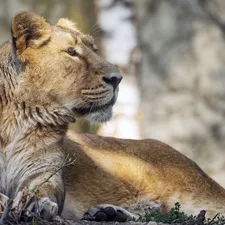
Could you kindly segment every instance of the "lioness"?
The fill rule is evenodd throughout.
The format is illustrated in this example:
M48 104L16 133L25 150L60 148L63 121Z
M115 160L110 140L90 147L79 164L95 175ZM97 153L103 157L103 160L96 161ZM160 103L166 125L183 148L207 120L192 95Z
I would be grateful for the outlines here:
M56 26L51 26L41 17L31 12L24 12L15 16L11 22L12 40L2 45L0 49L0 148L1 152L0 163L0 189L1 195L13 199L13 209L19 208L26 189L30 196L34 191L38 200L30 198L26 205L27 212L33 211L47 219L51 219L58 214L71 217L75 216L93 220L125 220L127 216L136 216L128 211L136 205L144 205L155 206L165 213L177 202L181 203L183 212L195 214L201 209L208 210L208 216L212 216L218 212L225 213L225 190L208 176L192 161L169 146L156 140L144 140L140 141L110 138L85 134L69 133L66 138L67 127L70 122L74 122L76 117L84 116L93 121L107 122L112 116L112 108L117 98L118 86L122 78L117 68L100 57L96 52L97 48L94 43L92 38L81 33L72 22L66 19L60 19ZM68 154L75 155L76 160L73 167L62 167ZM126 207L127 211L119 207Z

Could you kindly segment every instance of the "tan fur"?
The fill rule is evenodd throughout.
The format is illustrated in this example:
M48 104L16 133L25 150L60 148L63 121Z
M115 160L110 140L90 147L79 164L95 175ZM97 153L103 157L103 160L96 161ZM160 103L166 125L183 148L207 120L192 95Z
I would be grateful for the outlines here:
M77 159L74 168L65 168L66 190L66 209L73 208L76 215L81 216L90 205L97 205L106 203L129 208L136 204L144 205L148 204L153 206L158 204L163 212L167 212L176 202L180 202L183 211L189 214L198 214L201 209L207 210L207 216L212 217L218 212L225 213L225 190L207 175L192 161L180 153L169 146L159 141L151 139L143 140L132 140L104 137L86 134L80 134L73 132L69 132L68 137L65 141L65 146L71 154L75 152Z
M64 18L63 18L59 19L59 20L57 24L57 26L62 26L60 27L68 28L79 33L80 32L76 26L75 23L74 23L68 19Z
M118 88L114 89L104 78L108 78L113 74L119 74L118 70L95 53L96 48L91 38L79 32L72 22L61 19L57 26L51 26L42 18L35 14L26 12L17 15L12 21L12 33L13 41L5 43L0 49L0 193L14 200L14 208L19 206L24 190L28 189L31 194L38 186L39 207L44 210L44 217L50 219L61 212L64 205L63 216L80 217L91 206L102 204L111 204L131 209L135 205L145 205L156 206L166 213L178 200L181 204L183 212L197 214L201 208L208 210L208 216L212 216L218 212L225 213L225 190L203 172L195 163L167 145L155 140L144 140L140 141L109 138L85 134L69 133L66 139L67 125L75 120L76 116L87 116L90 120L105 121L110 120L112 107L116 100ZM76 161L74 166L67 167L62 171L57 169L62 166L67 155L75 155ZM76 51L71 56L71 48ZM66 191L65 205L64 196ZM27 208L31 209L32 204Z

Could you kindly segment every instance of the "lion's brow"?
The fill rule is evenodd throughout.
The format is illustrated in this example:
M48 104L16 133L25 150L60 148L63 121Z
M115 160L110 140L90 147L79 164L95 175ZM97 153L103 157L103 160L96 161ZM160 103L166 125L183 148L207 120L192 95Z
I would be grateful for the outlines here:
M56 25L52 27L54 28L53 29L57 30L58 31L65 32L71 34L71 35L74 39L76 43L77 41L77 37L79 37L83 34L79 33L81 32L75 31L69 28L63 27Z
M91 36L83 34L83 33L76 31L72 30L69 28L67 28L59 26L55 25L57 26L54 26L54 28L60 31L70 33L73 38L74 38L75 42L76 45L77 41L77 37L79 37L82 41L88 48L94 49L97 47L93 47L96 45L93 42L93 38Z

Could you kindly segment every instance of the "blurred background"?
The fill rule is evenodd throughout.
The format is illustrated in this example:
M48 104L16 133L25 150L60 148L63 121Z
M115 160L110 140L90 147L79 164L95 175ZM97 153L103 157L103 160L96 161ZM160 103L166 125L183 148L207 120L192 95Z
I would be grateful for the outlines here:
M82 120L70 127L79 131L124 138L155 138L167 143L197 162L203 169L223 186L225 187L225 0L219 0L114 0L0 0L0 43L10 39L10 25L11 19L17 12L27 10L37 12L46 18L50 23L55 24L60 17L66 17L76 22L78 27L84 32L92 35L100 47L100 54L109 61L119 66L124 78L120 86L119 98L114 110L114 118L109 122L103 125L94 125Z

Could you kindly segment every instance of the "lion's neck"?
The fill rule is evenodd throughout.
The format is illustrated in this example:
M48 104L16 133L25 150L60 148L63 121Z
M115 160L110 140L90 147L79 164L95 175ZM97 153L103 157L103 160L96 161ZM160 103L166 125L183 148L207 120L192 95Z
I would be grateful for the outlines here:
M12 58L11 50L11 46L10 42L7 42L1 46L0 49L0 120L2 119L3 113L4 110L9 103L9 102L13 102L15 97L14 94L16 84L16 80L17 72L14 64Z
M68 110L63 108L55 109L47 109L40 107L33 107L27 106L24 102L20 104L16 104L10 102L2 110L0 121L0 146L6 146L14 141L15 139L22 138L29 133L34 133L37 131L40 136L42 131L46 132L49 131L49 136L58 136L59 132L63 136L67 132L68 123L72 121L74 117Z

